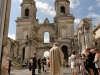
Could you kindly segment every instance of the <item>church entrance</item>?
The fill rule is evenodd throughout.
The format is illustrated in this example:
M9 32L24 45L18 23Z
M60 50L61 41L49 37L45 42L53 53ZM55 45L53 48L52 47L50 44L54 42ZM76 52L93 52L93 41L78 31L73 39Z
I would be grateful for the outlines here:
M67 62L68 60L68 47L64 45L63 47L62 45L62 51L64 54L64 58Z
M45 51L44 53L44 57L48 58L49 56L49 51Z
M22 50L22 61L24 61L25 57L25 46Z

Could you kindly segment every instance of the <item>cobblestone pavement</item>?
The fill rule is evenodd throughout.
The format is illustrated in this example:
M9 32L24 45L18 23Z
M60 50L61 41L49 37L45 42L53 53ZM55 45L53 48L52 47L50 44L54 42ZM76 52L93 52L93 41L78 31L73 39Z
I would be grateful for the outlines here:
M22 69L18 70L15 70L11 71L11 75L31 75L31 71L30 71L27 69ZM70 69L68 68L63 68L63 75L72 75L70 73ZM49 72L49 71L45 73L43 71L41 74L37 73L37 69L36 71L36 75L50 75Z

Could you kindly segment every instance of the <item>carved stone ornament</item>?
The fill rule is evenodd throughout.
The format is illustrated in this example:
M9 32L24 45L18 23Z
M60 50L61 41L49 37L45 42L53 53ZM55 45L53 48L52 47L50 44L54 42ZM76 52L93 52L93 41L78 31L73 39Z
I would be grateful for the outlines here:
M44 22L44 24L49 24L49 21L47 17Z
M90 23L87 21L85 21L84 25L85 23L85 29L88 30L89 30L90 26Z

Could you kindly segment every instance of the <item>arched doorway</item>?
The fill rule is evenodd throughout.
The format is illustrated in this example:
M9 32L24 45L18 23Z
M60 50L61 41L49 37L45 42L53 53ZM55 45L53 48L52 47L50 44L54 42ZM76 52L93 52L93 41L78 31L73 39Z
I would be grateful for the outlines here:
M23 47L22 52L22 61L24 61L25 57L25 47Z
M62 51L64 54L64 58L67 62L68 60L68 47L64 45L63 47L62 45Z
M49 51L45 51L44 53L44 57L47 57L45 58L49 57Z

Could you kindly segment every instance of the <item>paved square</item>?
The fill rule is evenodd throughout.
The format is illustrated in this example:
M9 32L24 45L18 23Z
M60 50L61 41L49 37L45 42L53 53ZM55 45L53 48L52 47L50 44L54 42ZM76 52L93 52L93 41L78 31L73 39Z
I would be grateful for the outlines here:
M11 75L33 75L30 73L32 72L27 69L21 69L19 70L15 70L11 71ZM72 75L70 73L70 69L68 68L63 68L63 75ZM36 68L36 75L50 75L50 72L49 71L45 73L46 72L41 72L43 73L39 74Z

